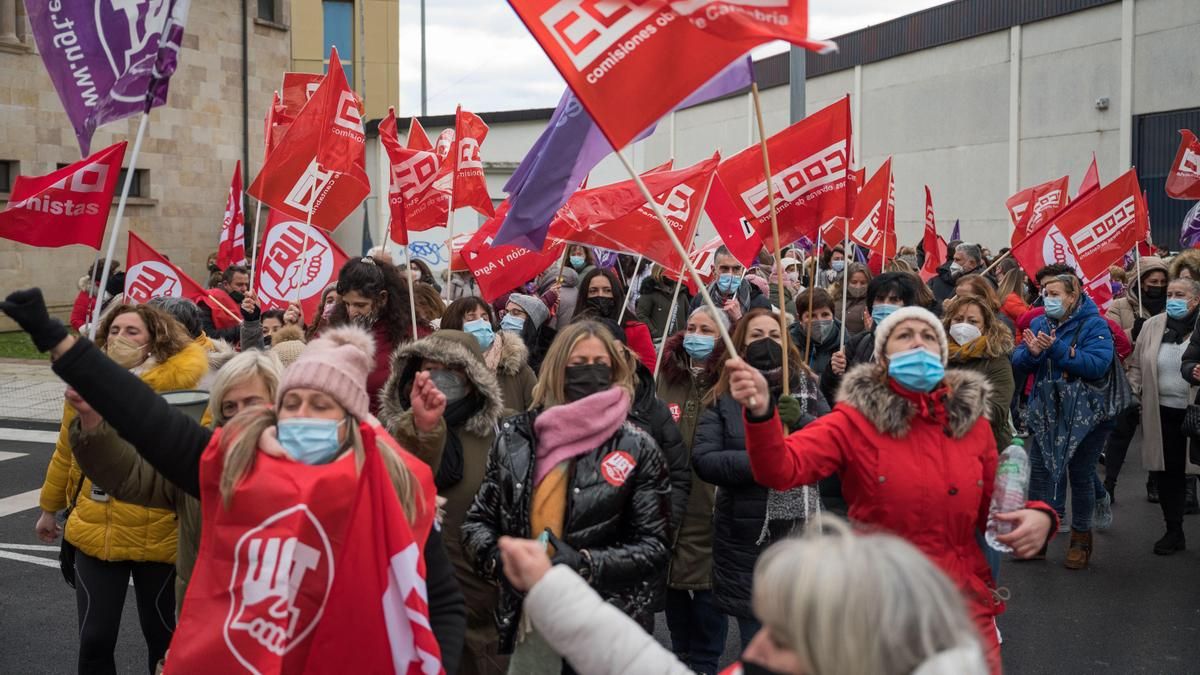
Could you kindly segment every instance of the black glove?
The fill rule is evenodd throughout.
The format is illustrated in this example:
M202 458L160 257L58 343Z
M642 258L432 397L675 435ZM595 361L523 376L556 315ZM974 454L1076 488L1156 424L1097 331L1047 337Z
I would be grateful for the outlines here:
M12 292L0 305L0 309L18 324L24 331L28 333L37 349L42 352L48 351L69 336L68 331L62 322L49 316L40 287Z
M247 312L243 306L239 305L240 313L244 321L256 321L260 320L262 311L260 305L254 304L251 312Z
M552 564L561 564L566 566L578 573L582 573L587 565L587 560L580 552L567 544L554 535L548 527L545 532L548 536L549 544L554 547L555 552L551 559Z

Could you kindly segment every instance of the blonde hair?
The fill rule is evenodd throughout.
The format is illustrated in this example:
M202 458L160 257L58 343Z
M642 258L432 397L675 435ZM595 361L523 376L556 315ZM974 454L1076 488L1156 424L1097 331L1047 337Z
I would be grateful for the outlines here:
M981 333L987 338L987 348L983 355L989 358L995 358L1009 355L1015 347L1013 333L999 318L989 305L987 300L975 295L954 296L944 309L942 322L944 327L948 330L952 324L953 317L966 306L974 306L980 310L984 323Z
M274 401L283 368L277 356L271 353L257 350L249 350L236 355L220 369L210 388L210 411L214 427L222 427L228 420L222 412L222 401L228 389L253 377L260 377L268 393L268 401Z
M752 597L754 613L773 637L795 653L805 671L830 675L907 675L939 653L958 648L980 650L973 625L966 612L960 591L916 548L903 539L884 533L856 533L842 520L827 515L822 517L823 530L813 527L804 537L783 540L765 551L755 566Z
M584 320L571 323L557 335L548 350L541 367L538 380L533 390L531 409L547 408L567 402L565 395L565 372L571 354L580 342L588 338L594 338L602 342L611 362L612 385L622 387L632 399L634 393L633 378L634 372L624 355L624 349L618 345L611 333L603 324L594 321Z

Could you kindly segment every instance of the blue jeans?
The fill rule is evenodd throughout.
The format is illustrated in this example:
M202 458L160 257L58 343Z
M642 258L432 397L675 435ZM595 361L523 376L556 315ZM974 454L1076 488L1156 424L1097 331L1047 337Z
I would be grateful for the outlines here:
M672 650L679 659L695 672L704 675L714 675L718 672L719 661L724 649L728 626L728 617L715 609L712 602L713 594L711 590L689 591L669 588L667 592L666 619L672 645Z
M1104 494L1103 482L1098 477L1096 468L1099 457L1114 426L1114 422L1110 420L1099 425L1084 437L1068 463L1066 472L1057 485L1053 485L1039 449L1033 443L1030 455L1031 475L1029 499L1048 502L1062 519L1065 515L1065 501L1068 479L1071 487L1071 529L1082 532L1090 530L1096 498Z
M745 652L753 638L762 627L761 623L754 619L747 619L735 616L738 626L741 648L741 652Z

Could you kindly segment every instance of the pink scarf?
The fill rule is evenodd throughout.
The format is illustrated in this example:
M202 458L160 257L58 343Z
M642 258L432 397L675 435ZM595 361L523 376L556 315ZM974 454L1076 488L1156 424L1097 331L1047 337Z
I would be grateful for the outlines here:
M535 487L559 464L586 453L596 448L613 436L626 420L631 406L630 395L620 387L614 386L609 389L591 395L574 402L554 406L543 411L535 419L534 428L537 439L535 451Z

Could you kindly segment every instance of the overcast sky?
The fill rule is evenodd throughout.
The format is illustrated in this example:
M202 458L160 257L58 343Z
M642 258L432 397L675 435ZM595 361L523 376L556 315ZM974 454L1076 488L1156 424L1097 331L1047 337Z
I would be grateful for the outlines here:
M504 0L426 0L429 114L452 113L458 102L474 112L554 106L566 86L547 58ZM810 0L811 37L829 38L942 3L947 0ZM419 0L401 0L402 83L400 114L405 115L420 113L420 75ZM779 44L762 47L755 56L781 51L785 46Z

